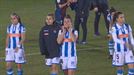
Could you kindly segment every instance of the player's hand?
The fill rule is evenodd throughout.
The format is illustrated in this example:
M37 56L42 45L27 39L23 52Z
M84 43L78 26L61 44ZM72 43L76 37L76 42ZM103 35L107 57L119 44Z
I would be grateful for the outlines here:
M62 30L65 35L66 32L66 28L63 26L62 25Z
M112 37L109 33L107 36L108 41L109 40L113 39L112 38Z
M125 46L130 49L131 49L131 47L129 43L127 42L125 42Z
M72 33L72 27L69 27L68 31L70 32L68 33Z
M98 10L98 7L96 7L92 10L95 12L99 11Z
M16 47L15 52L16 54L19 50L19 47Z
M70 6L70 0L67 1L67 6Z

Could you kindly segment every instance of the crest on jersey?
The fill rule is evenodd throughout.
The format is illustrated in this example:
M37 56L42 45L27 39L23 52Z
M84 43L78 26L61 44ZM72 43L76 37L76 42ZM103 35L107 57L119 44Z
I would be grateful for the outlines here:
M55 33L58 31L54 30L52 31Z

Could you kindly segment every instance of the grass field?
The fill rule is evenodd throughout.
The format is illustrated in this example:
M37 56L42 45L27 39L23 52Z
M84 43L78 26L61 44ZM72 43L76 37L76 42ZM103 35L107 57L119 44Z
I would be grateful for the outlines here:
M0 0L0 58L4 58L5 39L6 35L6 28L9 23L10 23L10 19L9 17L10 13L14 12L18 13L21 17L22 21L25 25L27 30L26 35L25 49L26 53L27 62L24 66L24 75L49 75L49 68L46 66L44 64L43 56L40 55L39 50L38 41L38 37L40 29L44 24L44 20L46 15L50 12L54 12L54 0ZM106 35L105 25L103 19L103 17L101 17L100 26L101 37L94 37L93 34L93 28L94 12L90 12L90 15L88 21L88 40L87 38L88 44L86 45L77 45L78 61L78 68L76 72L76 75L116 75L115 72L116 72L115 68L111 66L111 60L108 59L107 41L105 37ZM134 5L134 0L109 0L110 2L109 1L110 6L113 6L119 10L125 13L127 22L132 25L132 28L134 28L134 15L133 17L134 9L133 11ZM5 63L4 61L0 61L0 75L6 75L5 72L6 72ZM68 8L68 13L73 16L72 18L74 19L74 12L73 12L69 9ZM58 75L63 75L62 71L60 69L60 74ZM14 65L14 69L16 70L16 65Z

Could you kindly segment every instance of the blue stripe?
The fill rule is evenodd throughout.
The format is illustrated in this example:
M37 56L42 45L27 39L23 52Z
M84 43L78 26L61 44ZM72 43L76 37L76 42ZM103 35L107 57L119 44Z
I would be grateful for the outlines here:
M12 47L11 46L11 40L9 36L8 41L8 48ZM8 33L9 31L8 35L10 32L11 25L8 26Z
M126 45L124 43L124 51L127 51ZM125 33L125 31L123 27L122 32L124 35ZM124 39L122 40L126 42L126 38L122 38Z
M16 46L16 38L15 37L11 38L13 39L13 47L15 50ZM16 30L16 26L15 29L13 27L13 34L15 34Z
M121 44L117 43L117 51L120 52L121 50L120 45Z
M24 26L20 24L19 30L19 34L23 33L21 32L22 28L20 28ZM19 43L20 41L20 40L23 38L19 37ZM22 45L20 47L22 50Z
M9 38L8 43L8 48L11 48L11 44L9 43L11 43L11 39L9 37L8 40Z
M71 42L71 56L74 56L75 51L74 46L74 42Z
M119 36L119 33L116 23L115 25L117 38L119 39L118 34ZM119 43L117 43L117 51L120 52L121 48Z
M13 49L17 48L16 47L16 38L15 37L11 38L13 39Z
M64 53L65 57L68 57L68 42L65 42L65 47L64 51L65 49L65 55Z
M65 57L68 57L68 42L65 42L65 49L64 47L65 52L64 50L65 54L64 52ZM65 37L65 38L69 38L69 32L66 32Z

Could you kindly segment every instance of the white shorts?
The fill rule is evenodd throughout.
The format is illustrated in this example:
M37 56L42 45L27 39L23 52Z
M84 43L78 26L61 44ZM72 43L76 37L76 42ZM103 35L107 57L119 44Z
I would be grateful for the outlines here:
M62 70L68 70L68 69L72 70L76 70L77 66L77 57L61 57L60 63L61 63Z
M18 52L14 52L16 51L12 49L6 49L6 56L5 61L8 62L14 62L20 64L22 64L26 62L25 59L24 50L23 49L19 49Z
M112 64L114 66L123 66L125 64L129 64L134 63L134 58L133 54L131 50L124 52L114 52Z
M56 58L49 59L45 59L46 63L47 66L51 66L53 64L59 64L60 60L60 58L58 57L54 57Z

